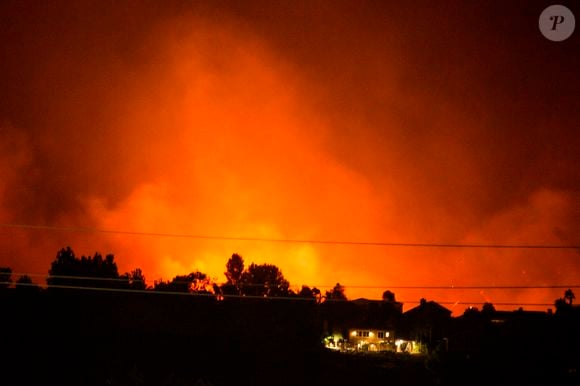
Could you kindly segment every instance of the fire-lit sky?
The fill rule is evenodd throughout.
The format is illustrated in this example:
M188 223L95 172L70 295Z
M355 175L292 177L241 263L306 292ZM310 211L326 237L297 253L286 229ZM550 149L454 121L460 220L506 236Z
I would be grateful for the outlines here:
M549 1L476 2L256 1L171 1L1 1L0 15L0 222L131 231L260 238L418 243L533 244L580 245L580 79L580 36L577 30L566 42L553 43L539 34L538 17ZM277 264L293 286L345 284L347 297L379 298L384 290L397 286L580 285L580 255L579 250L453 249L233 241L2 228L0 232L0 264L19 272L45 274L58 249L69 245L79 254L114 253L121 272L141 267L150 282L200 269L221 282L227 258L237 251L249 262ZM422 297L443 302L552 303L564 290L510 290L438 291L394 289L398 299L410 305ZM445 304L457 314L463 312L465 304ZM568 7L580 17L580 3L569 2Z

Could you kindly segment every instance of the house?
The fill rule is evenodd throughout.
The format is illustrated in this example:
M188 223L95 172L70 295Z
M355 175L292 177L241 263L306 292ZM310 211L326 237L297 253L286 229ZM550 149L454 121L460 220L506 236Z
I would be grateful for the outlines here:
M373 329L353 328L349 330L348 339L349 347L358 351L395 351L396 349L394 334L394 331L391 331L383 329Z
M447 338L450 328L452 311L433 301L428 301L422 298L419 305L403 313L401 323L401 327L398 333L398 337L403 341L410 342L419 347L420 352L427 352L442 344L447 345Z
M350 301L334 302L322 305L323 321L323 328L325 332L325 346L331 349L373 351L396 351L395 332L399 325L402 313L402 303L393 301L373 300L360 298Z
M539 311L528 311L521 308L513 311L480 311L470 306L462 316L454 317L452 332L448 338L448 347L450 352L470 354L471 353L498 353L509 352L514 346L523 347L528 344L530 348L550 345L553 315L549 312Z

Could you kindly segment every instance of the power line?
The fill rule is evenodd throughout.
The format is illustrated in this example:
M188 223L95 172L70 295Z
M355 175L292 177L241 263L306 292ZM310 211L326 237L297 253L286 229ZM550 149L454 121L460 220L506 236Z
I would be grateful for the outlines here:
M138 279L133 280L129 278L117 277L112 278L102 277L83 276L71 275L53 275L47 274L27 273L23 273L19 272L17 273L13 273L10 275L17 276L42 277L47 278L63 279L84 280L106 281L121 282L126 282L130 280L134 282L142 282L142 280Z
M79 290L101 292L124 293L136 293L156 295L173 295L195 297L215 298L216 300L234 298L249 299L272 300L305 300L314 301L317 299L313 297L305 298L307 297L275 296L238 295L229 295L199 292L189 292L167 291L152 290L130 289L125 289L101 287L78 286L68 285L51 284L46 287L49 289L64 289ZM13 283L18 286L39 288L37 284L29 283Z
M51 284L47 288L91 291L96 292L123 293L135 293L155 295L168 295L213 298L219 301L227 299L265 300L263 301L277 300L317 301L316 297L282 296L269 296L247 295L226 295L210 293L196 292L161 291L151 290L129 289L78 286L66 285L59 285ZM497 306L540 307L554 306L550 303L515 303L509 302L499 303L491 303ZM465 305L482 304L481 300L476 301L458 301L454 302L450 301L438 301L437 303L443 305ZM29 287L33 287L38 288L37 284L27 283L15 283L16 286ZM410 304L418 304L421 302L415 301L402 301L399 303ZM344 300L330 299L326 299L325 302L344 302ZM368 299L371 300L381 300L379 299Z
M580 288L580 284L559 284L537 285L481 285L477 286L435 285L431 286L427 285L423 286L417 285L346 285L340 285L347 289L405 289L428 290L506 290L529 289L563 289ZM118 277L113 278L70 275L55 275L35 273L11 272L11 276L23 276L49 278L56 279L79 280L89 280L109 282L143 282L143 280ZM307 285L312 288L333 288L335 285L322 284L324 285ZM263 286L266 284L254 284L251 283L242 285L246 287L259 286ZM170 281L175 284L188 284L190 281ZM210 283L220 286L228 283L222 282ZM302 285L294 285L293 287L297 287Z
M524 244L467 244L445 243L413 243L391 242L378 242L327 240L304 239L263 238L261 237L242 237L171 233L130 231L101 229L97 228L65 227L46 225L20 224L0 223L0 227L5 228L40 230L67 232L97 233L139 236L175 238L183 238L209 240L255 242L288 243L301 244L336 245L369 246L394 247L435 248L452 248L507 249L544 249L548 250L557 249L563 250L567 249L572 250L576 249L580 250L580 245L558 245L532 244L528 245Z

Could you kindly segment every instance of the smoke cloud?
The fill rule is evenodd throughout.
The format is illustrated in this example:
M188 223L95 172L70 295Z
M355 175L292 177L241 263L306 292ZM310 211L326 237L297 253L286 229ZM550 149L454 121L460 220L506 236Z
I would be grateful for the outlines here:
M26 6L8 2L1 7L8 20L1 33L3 102L0 112L0 215L3 223L36 224L145 232L284 239L497 244L579 244L580 210L579 138L573 127L578 120L577 81L578 56L550 45L530 31L519 31L536 15L520 14L516 3L506 9L516 26L497 25L480 15L493 12L493 5L465 5L462 19L447 19L447 10L370 4L322 3L287 5L264 3L198 5L176 1L165 4L122 2L113 6L81 2L76 5ZM57 250L69 244L78 254L114 253L123 272L140 266L150 281L200 269L221 282L226 261L232 253L239 253L249 262L277 264L294 286L346 284L347 296L378 298L390 286L575 284L580 273L577 251L412 248L235 241L74 232L51 232L3 228L0 232L0 262L18 272L45 273ZM423 296L443 302L552 303L564 290L471 291L403 290L395 290L398 298L411 304ZM462 313L465 304L450 305L455 313ZM538 75L558 68L549 79ZM414 25L405 22L413 9Z

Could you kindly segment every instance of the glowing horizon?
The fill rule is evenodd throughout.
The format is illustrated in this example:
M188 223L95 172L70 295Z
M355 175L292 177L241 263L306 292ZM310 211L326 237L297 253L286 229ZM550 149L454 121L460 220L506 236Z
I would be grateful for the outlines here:
M515 21L509 35L474 10L490 5L466 5L465 19L452 21L465 34L449 34L446 9L414 9L415 27L404 22L409 8L384 4L375 10L346 4L306 6L301 11L286 5L248 3L247 8L224 5L155 6L124 3L111 6L80 3L77 7L32 7L24 14L4 4L13 26L2 33L4 101L0 114L0 222L177 234L232 235L243 238L314 240L380 240L426 244L531 244L578 245L580 222L578 153L576 79L565 76L577 68L571 52L557 50L539 34L523 34L527 21L514 4L504 10ZM137 235L69 233L1 229L0 265L22 272L45 272L58 250L69 245L79 254L114 253L121 272L141 267L148 279L167 278L197 270L222 279L227 259L236 252L249 262L277 264L293 286L344 283L349 298L377 298L391 286L466 286L579 284L578 250L437 249L319 244L279 244L261 241L152 238ZM563 291L519 288L507 291L395 291L398 299L409 301L423 297L441 302L552 303ZM522 55L511 55L513 46L521 47ZM465 307L458 303L452 311L462 313ZM486 36L472 25L485 25Z

